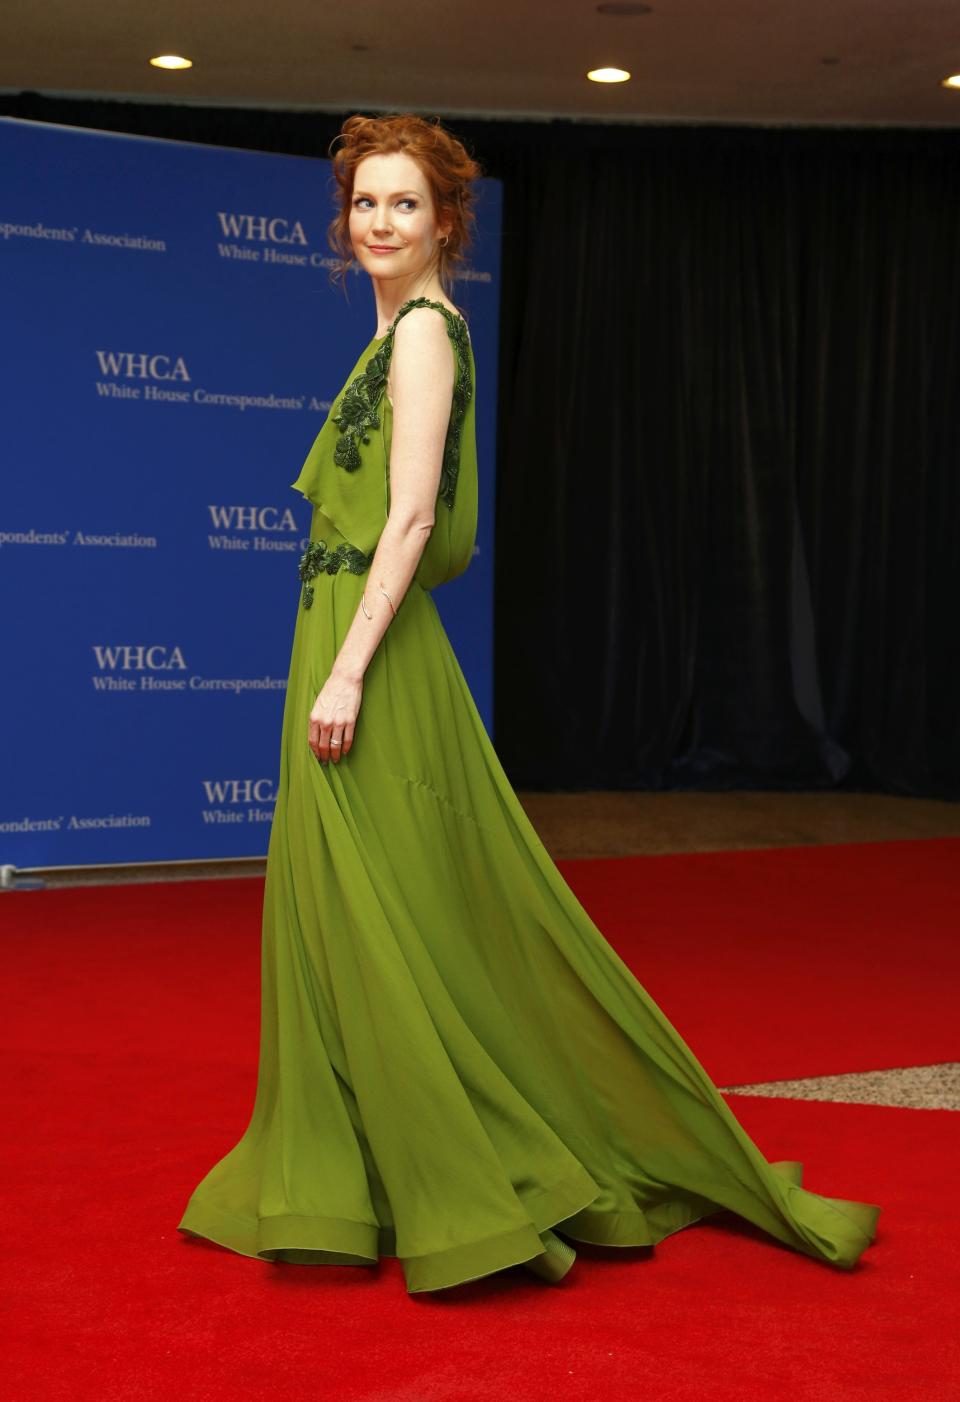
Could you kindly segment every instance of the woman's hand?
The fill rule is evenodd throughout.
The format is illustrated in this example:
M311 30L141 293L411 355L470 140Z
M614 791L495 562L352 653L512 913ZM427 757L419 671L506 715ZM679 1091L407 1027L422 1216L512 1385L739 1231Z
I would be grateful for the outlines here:
M334 669L328 677L316 699L309 718L308 739L309 747L320 762L326 763L332 754L335 763L351 749L362 696L363 678L343 675Z

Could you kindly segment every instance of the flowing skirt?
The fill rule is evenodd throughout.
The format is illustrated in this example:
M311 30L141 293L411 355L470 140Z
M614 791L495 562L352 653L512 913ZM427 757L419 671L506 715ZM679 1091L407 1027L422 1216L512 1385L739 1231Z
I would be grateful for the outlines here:
M786 1245L840 1267L851 1267L874 1237L879 1206L813 1194L801 1187L799 1162L768 1162L737 1121L700 1062L596 927L557 869L521 806L495 753L430 594L414 581L367 670L353 748L341 761L320 765L307 745L307 719L370 579L343 571L315 578L312 608L298 608L282 731L280 781L270 840L263 912L260 1065L252 1118L239 1143L203 1178L188 1202L179 1229L252 1257L312 1264L375 1264L382 1255L399 1257L409 1292L445 1288L521 1262L551 1279L564 1274L575 1253L550 1227L572 1242L648 1246L710 1213L729 1208ZM310 535L336 545L339 533L316 512Z

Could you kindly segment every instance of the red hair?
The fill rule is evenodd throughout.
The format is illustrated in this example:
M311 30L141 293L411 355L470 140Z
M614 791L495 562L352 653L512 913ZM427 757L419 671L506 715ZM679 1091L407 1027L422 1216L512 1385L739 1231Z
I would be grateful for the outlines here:
M381 117L349 116L330 145L339 209L328 229L329 244L341 260L331 275L331 281L342 280L355 259L349 234L349 223L356 167L369 155L403 152L415 160L426 178L432 196L437 223L450 222L448 242L440 245L439 277L445 290L464 258L475 222L473 207L476 197L471 185L483 172L460 141L442 127L438 119L431 121L413 114L392 114ZM343 144L333 153L338 141Z

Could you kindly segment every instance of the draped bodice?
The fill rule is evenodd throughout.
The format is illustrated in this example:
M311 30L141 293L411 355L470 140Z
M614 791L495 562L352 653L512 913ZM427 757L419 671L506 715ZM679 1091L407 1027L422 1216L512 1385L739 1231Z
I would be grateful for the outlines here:
M466 322L437 301L420 296L401 305L387 333L366 345L328 414L292 487L308 498L350 546L369 563L390 510L390 455L394 411L385 392L395 329L402 316L415 307L430 306L444 315L455 364L454 386L435 511L435 523L413 578L428 590L465 572L472 558L477 526L478 492L475 426L475 365Z

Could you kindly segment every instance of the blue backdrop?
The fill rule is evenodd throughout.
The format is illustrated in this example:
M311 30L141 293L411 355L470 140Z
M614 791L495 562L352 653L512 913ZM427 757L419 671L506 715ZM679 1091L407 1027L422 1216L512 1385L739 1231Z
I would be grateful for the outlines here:
M330 286L326 228L334 213L330 162L0 119L0 271L5 321L0 447L4 462L0 533L4 660L0 863L26 867L258 856L266 853L277 775L284 690L300 589L297 567L308 537L310 504L289 488L356 356L377 328L372 290L366 274L348 276L348 298ZM480 474L478 551L467 574L435 591L435 600L485 722L491 730L494 439L501 186L482 180L472 266L454 287L454 298L468 315L478 368L477 428Z

